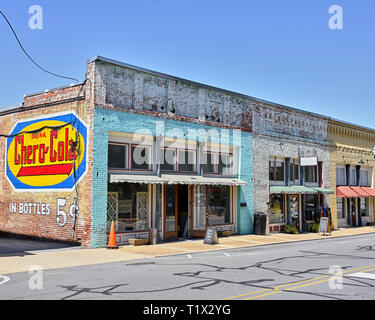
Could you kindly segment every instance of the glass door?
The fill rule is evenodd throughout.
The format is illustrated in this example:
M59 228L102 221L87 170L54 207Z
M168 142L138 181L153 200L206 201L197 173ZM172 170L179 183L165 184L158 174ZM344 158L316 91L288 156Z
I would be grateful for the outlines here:
M289 198L289 212L291 220L291 223L296 226L299 231L299 196L297 195L290 195Z
M203 185L197 185L191 189L193 194L193 216L191 228L191 233L192 237L204 237L206 229L207 217L207 187Z
M164 206L164 238L177 238L177 203L178 199L177 194L177 185L164 185L164 201L165 199Z

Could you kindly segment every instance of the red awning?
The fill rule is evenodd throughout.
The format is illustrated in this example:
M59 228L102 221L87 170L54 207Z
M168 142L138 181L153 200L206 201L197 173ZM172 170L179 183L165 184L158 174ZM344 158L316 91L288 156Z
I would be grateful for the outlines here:
M371 187L361 187L365 192L369 194L370 197L375 197L375 189Z
M353 190L348 186L339 186L341 187L337 187L337 197L342 198L359 198L361 197L358 193Z
M360 195L360 197L370 197L370 196L362 187L354 186L349 187L354 191Z

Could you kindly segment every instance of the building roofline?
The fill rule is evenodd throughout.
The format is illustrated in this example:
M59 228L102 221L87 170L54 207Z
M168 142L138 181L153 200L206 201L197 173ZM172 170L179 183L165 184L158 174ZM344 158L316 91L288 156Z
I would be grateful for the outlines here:
M336 124L342 126L346 126L354 129L367 131L368 132L375 133L375 129L373 128L368 127L360 125L359 125L341 120L333 118L329 118L329 124Z
M297 112L305 114L326 120L331 119L327 116L296 108L276 103L258 98L244 94L217 87L209 85L186 79L167 74L152 70L140 67L98 55L87 62L88 63L99 61L120 66L124 67L149 74L159 76L173 80L184 82L190 84L212 90L217 90L227 94L235 95L242 98L249 99L253 101L267 104L274 107L286 109Z
M31 97L37 95L49 92L50 91L54 91L63 89L70 88L77 86L83 85L84 83L84 81L81 82L67 85L65 85L49 89L47 89L43 91L27 94L24 95L25 99L27 97Z
M138 71L175 80L191 84L205 88L213 90L217 90L225 93L234 95L257 102L264 103L269 105L275 107L286 109L315 117L329 121L334 122L364 130L371 131L375 133L375 129L368 127L348 122L327 116L320 114L284 105L251 96L217 87L182 78L171 75L148 69L130 64L97 55L97 56L87 62L90 63L95 61L99 61L124 67Z

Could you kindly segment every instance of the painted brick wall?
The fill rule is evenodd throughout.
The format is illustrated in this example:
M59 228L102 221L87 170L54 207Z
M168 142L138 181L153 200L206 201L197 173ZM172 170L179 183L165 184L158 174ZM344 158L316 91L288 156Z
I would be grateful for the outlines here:
M93 192L92 215L92 243L93 247L102 247L106 245L106 225L107 193L108 133L109 131L133 133L140 129L148 129L152 135L156 135L156 121L162 121L165 129L164 132L165 136L173 137L173 133L170 129L179 129L184 135L187 134L189 129L212 129L212 127L186 122L163 119L157 117L141 115L99 108L95 108L94 115L94 128L93 132L94 140L93 154L94 158L93 165L93 184L92 188ZM252 173L251 160L251 133L247 132L242 132L241 139L237 139L238 131L234 132L228 130L224 130L222 138L231 145L236 145L240 144L244 148L240 157L246 159L241 162L240 177L249 183L246 187L240 189L241 201L249 201L247 209L241 209L239 227L242 233L251 232L251 223L252 207L251 203L252 197L252 184L251 177ZM203 141L203 136L196 136L197 141Z
M73 201L76 192L55 191L57 192L42 191L40 192L16 192L5 177L6 160L5 156L6 152L6 139L0 137L0 231L4 232L42 238L73 242L72 227L73 220L69 214L69 208ZM17 122L29 119L52 115L52 114L69 112L73 111L81 117L86 123L88 127L88 159L87 173L80 181L78 185L78 197L79 214L76 225L76 231L77 241L86 246L91 246L91 168L89 164L92 159L91 152L92 141L90 135L91 119L91 115L84 101L77 103L75 102L65 103L48 107L33 109L29 109L25 108L25 111L0 116L0 132L4 134L9 134ZM27 203L45 203L50 205L50 215L34 214L34 208L32 214L9 213L9 209L10 203L17 203L17 205ZM62 209L67 213L67 224L63 227L57 226L57 198L66 199L66 204ZM38 106L45 103L49 99L43 94L33 96L33 100L28 102L30 106ZM65 101L66 95L71 96L77 96L76 88L73 88L73 93L63 92L56 93ZM58 100L53 99L53 102L58 102ZM51 92L48 96L52 97Z
M241 132L241 151L240 159L241 163L239 173L239 179L243 180L248 182L248 185L238 187L238 193L239 197L238 204L238 230L240 234L248 234L253 233L254 210L253 173L253 165L252 134L248 132ZM245 207L241 207L240 204L245 203L248 205Z

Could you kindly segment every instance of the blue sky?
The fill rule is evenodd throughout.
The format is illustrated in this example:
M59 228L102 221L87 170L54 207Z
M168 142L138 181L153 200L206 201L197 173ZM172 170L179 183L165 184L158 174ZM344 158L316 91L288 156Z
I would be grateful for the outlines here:
M87 60L99 55L176 76L238 92L285 105L322 114L361 125L375 128L375 91L374 87L375 65L375 0L309 0L210 1L146 0L129 1L125 0L88 1L58 0L2 0L0 7L11 22L24 46L32 57L45 68L53 72L84 80ZM27 59L18 46L5 21L0 16L0 105L7 105L23 101L23 95L67 84L71 81L53 77L40 71ZM328 10L331 5L339 5L343 8L344 20L343 30L331 30L328 26L329 15ZM43 8L43 30L33 30L29 28L29 7L36 4Z

